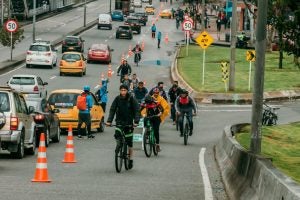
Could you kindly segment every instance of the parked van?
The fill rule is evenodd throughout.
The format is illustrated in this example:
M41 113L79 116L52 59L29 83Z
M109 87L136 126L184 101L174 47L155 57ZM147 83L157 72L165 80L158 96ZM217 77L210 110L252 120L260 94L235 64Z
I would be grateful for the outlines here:
M98 29L100 29L102 27L108 27L111 31L112 27L112 20L111 15L107 14L100 14L98 18Z

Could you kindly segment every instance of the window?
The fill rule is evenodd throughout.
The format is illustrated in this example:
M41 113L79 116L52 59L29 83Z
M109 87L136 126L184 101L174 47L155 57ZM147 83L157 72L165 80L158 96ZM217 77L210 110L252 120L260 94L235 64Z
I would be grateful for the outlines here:
M5 112L11 111L10 110L10 108L9 97L7 93L2 93L1 91L0 96L0 111Z
M72 107L76 105L77 101L77 97L81 94L73 93L55 93L51 94L48 100L48 102L50 105L54 105L57 108L61 107L62 108L68 107Z
M10 80L10 84L17 85L35 85L35 82L34 77L14 77Z
M50 51L50 47L45 45L31 45L29 49L31 51L37 51L46 52Z
M16 93L14 93L14 100L17 114L18 113L23 113L20 100L19 97L20 96Z
M19 96L21 104L22 111L24 114L28 114L28 110L24 99L22 96Z
M39 85L43 86L43 82L40 77L37 77L37 81L38 85Z
M64 54L62 58L62 60L69 61L77 61L81 60L81 58L80 54Z

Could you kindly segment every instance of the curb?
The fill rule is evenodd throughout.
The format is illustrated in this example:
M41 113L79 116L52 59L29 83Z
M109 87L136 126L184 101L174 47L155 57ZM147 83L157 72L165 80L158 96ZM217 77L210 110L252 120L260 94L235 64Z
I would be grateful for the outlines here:
M216 160L219 166L227 194L229 195L230 199L246 200L251 199L271 199L292 200L296 200L300 199L300 185L282 173L273 166L270 160L251 153L247 151L234 139L234 135L244 126L249 124L237 124L225 127L222 138L216 146Z
M178 71L177 65L178 59L178 54L182 45L181 45L177 48L174 59L171 66L171 77L173 81L176 80L178 81L180 87L182 87L189 91L189 92L197 102L213 104L233 104L231 103L238 104L251 104L252 102L252 93L203 93L195 91L184 79L180 74ZM264 92L264 97L263 97L268 103L268 101L272 101L293 100L300 99L300 89L296 89L298 90L288 90L276 91Z

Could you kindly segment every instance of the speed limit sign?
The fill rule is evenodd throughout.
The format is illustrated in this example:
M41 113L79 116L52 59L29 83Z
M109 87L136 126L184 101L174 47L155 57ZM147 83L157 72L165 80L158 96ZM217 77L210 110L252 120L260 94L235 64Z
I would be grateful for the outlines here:
M18 25L16 21L14 20L9 20L5 23L5 27L8 32L13 32L17 31L18 27Z
M183 25L182 23L183 29L185 31L190 31L193 27L193 23L191 21L187 20L183 21Z

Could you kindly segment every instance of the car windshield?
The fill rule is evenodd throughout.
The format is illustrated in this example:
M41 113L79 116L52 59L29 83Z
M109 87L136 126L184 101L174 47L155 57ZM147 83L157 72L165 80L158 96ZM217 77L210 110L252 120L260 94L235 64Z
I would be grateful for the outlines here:
M13 85L35 85L35 82L34 77L13 77L10 81L9 83Z
M6 112L10 111L10 107L8 94L6 93L0 92L0 111L2 112Z
M57 108L68 108L75 106L77 101L77 97L81 94L75 93L54 93L52 94L51 94L48 100L48 103L51 105L55 106Z
M62 60L69 61L77 61L81 60L81 56L78 54L65 54L62 56Z
M121 12L119 11L115 11L114 10L113 15L121 15Z
M92 50L100 50L104 51L108 49L106 45L102 44L93 44L91 47Z
M67 42L73 43L78 42L79 38L69 37L68 36L65 40L65 42L66 42L69 43Z
M139 23L138 19L127 19L127 22L130 23Z
M129 27L125 26L121 26L123 27L119 27L119 30L129 30Z
M50 47L49 46L41 45L31 45L29 50L32 51L38 51L45 52L50 51Z

